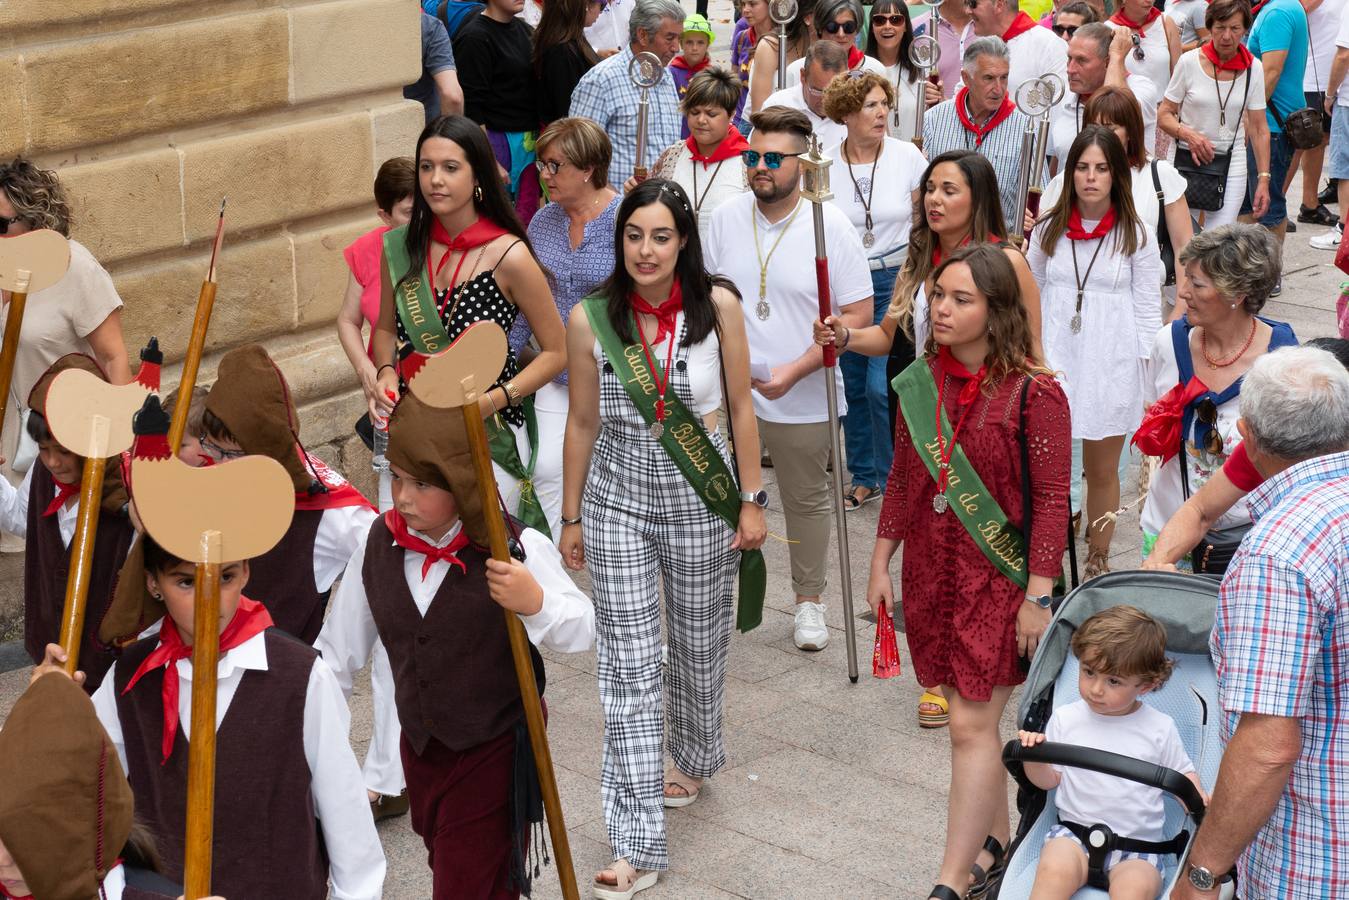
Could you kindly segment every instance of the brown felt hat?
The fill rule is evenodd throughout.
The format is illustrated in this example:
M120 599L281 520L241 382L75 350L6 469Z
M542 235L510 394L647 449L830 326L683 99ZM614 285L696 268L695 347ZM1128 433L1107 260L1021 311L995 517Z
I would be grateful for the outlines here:
M144 535L135 540L118 574L111 601L98 625L97 638L108 647L122 647L135 641L144 630L167 614L167 608L162 599L158 599L150 594L146 584L144 554Z
M449 491L453 494L466 534L474 543L484 547L488 545L488 535L470 446L460 410L435 408L424 403L408 390L399 401L390 419L387 459L417 480Z
M297 452L299 437L299 420L289 387L283 375L262 346L251 344L230 351L221 360L215 382L205 400L206 409L220 419L246 453L267 456L281 463L290 475L296 492L308 491L315 478L301 461Z
M66 676L51 672L39 678L18 700L0 732L0 840L12 857L37 900L89 900L99 895L99 885L120 854L132 828L133 796L117 754L84 691Z
M105 372L93 358L81 353L71 353L59 358L43 373L30 391L27 403L29 409L46 418L46 400L51 384L58 374L69 369L80 369L95 375L105 382L109 381ZM108 458L104 474L102 509L107 512L120 512L128 501L128 494L123 481L119 455Z

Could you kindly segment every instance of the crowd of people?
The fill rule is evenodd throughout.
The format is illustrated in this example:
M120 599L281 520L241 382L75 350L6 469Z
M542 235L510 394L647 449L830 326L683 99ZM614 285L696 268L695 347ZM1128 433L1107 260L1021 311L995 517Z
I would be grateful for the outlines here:
M732 632L759 626L765 598L766 465L785 517L796 648L823 651L833 513L881 501L865 595L874 614L901 620L919 685L918 723L950 734L948 827L930 898L984 897L997 886L1014 832L1002 761L1002 716L1055 614L1069 545L1085 530L1085 579L1109 573L1124 471L1132 458L1155 458L1141 515L1144 568L1226 572L1211 642L1229 744L1216 784L1202 785L1168 718L1139 699L1167 681L1166 636L1146 614L1123 607L1088 621L1074 638L1083 696L1020 741L1095 741L1185 773L1213 799L1174 896L1202 897L1235 872L1244 897L1314 898L1349 892L1349 783L1343 778L1349 591L1344 557L1349 418L1345 341L1300 348L1290 325L1260 314L1281 289L1290 179L1303 166L1299 222L1336 227L1311 243L1334 250L1341 230L1327 205L1349 188L1349 89L1349 17L1343 0L1178 0L1164 12L1147 0L1062 2L1038 21L1008 0L947 0L918 17L898 0L818 0L777 31L765 0L743 0L728 49L705 17L673 0L426 0L421 17L423 77L405 91L426 106L426 127L405 155L382 162L372 192L380 225L344 250L350 276L336 331L366 401L358 431L375 447L379 494L372 503L304 448L289 384L261 345L227 352L212 386L193 395L180 459L196 467L260 453L284 466L295 491L295 519L276 549L223 566L218 704L215 890L226 897L379 897L387 869L374 821L407 813L426 846L436 899L527 896L536 867L537 779L501 608L524 623L539 691L546 685L540 649L594 650L604 729L599 789L613 861L586 887L599 900L629 900L670 867L666 811L689 806L727 761L722 718ZM70 273L29 300L8 407L0 528L26 543L25 638L35 682L0 731L0 782L16 784L64 728L73 735L63 767L0 797L0 896L171 896L183 877L194 569L140 530L134 487L113 471L105 482L78 682L93 703L63 682L57 622L80 500L81 462L47 427L47 388L67 368L130 382L115 287L90 253L73 241ZM1112 822L1125 838L1151 833L1162 801L1049 766L1027 768L1035 785L1057 788L1061 825L1045 842L1035 896L1068 897L1088 880L1088 852L1070 818ZM503 511L482 503L464 425L407 389L424 364L481 321L508 333L507 361L478 395ZM0 236L70 228L59 176L19 159L0 168ZM31 824L60 818L44 806L97 780L97 853L60 853ZM1024 160L1019 86L1058 78L1044 159ZM1113 896L1157 896L1165 869L1157 853L1124 853L1108 864ZM363 764L347 742L353 675L371 665L374 736ZM509 563L490 558L487 523L504 511L519 555ZM825 155L834 195L813 211L806 171ZM929 74L910 52L921 34L941 49ZM1336 193L1318 195L1325 146ZM824 360L839 354L836 398ZM830 460L841 421L846 456ZM830 465L849 474L837 498ZM633 79L653 55L652 84Z

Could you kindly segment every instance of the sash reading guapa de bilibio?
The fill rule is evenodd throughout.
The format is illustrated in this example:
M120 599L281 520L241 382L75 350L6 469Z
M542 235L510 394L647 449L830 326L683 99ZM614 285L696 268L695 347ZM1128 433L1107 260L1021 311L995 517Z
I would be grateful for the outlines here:
M382 237L383 249L398 314L414 350L424 356L432 356L447 349L452 342L437 310L427 273L417 271L404 281L400 280L413 268L406 247L407 225L388 230ZM520 483L520 502L516 514L521 521L551 538L548 520L537 497L532 481L538 456L538 428L533 399L531 395L522 402L530 448L530 457L527 464L520 456L513 431L494 415L485 422L491 456L495 462Z
M1000 572L1024 589L1028 585L1027 555L1023 535L1013 526L981 480L957 441L949 460L948 493L950 506L978 548ZM899 397L901 410L916 451L935 481L938 477L941 448L935 431L938 406L937 386L926 359L921 357L894 378L891 385ZM951 425L943 408L941 413L942 441L949 442L953 438Z
M737 481L710 439L702 423L671 391L665 398L666 416L659 442L708 508L734 530L737 526L741 504ZM652 361L658 369L653 373L648 366L640 343L624 345L610 323L603 298L591 297L582 301L593 333L629 397L648 424L655 422L656 379L661 373L659 361ZM766 589L766 565L762 551L741 551L738 581L737 630L747 632L760 624Z

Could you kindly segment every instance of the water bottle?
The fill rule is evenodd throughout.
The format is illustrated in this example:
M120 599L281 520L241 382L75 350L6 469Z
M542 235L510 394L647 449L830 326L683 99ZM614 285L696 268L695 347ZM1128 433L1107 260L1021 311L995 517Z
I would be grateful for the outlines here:
M372 449L372 467L378 479L378 509L382 513L392 508L391 480L390 467L387 457L388 437L388 419L372 419L373 432Z

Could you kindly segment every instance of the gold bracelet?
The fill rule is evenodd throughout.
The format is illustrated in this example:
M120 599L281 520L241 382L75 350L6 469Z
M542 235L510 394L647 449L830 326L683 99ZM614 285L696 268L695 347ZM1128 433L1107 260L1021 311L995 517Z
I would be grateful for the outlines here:
M518 407L522 402L522 397L518 389L511 380L501 385L507 397L509 406Z
M491 393L491 388L485 393L491 403L493 414L495 415L501 411L496 403L494 396Z

